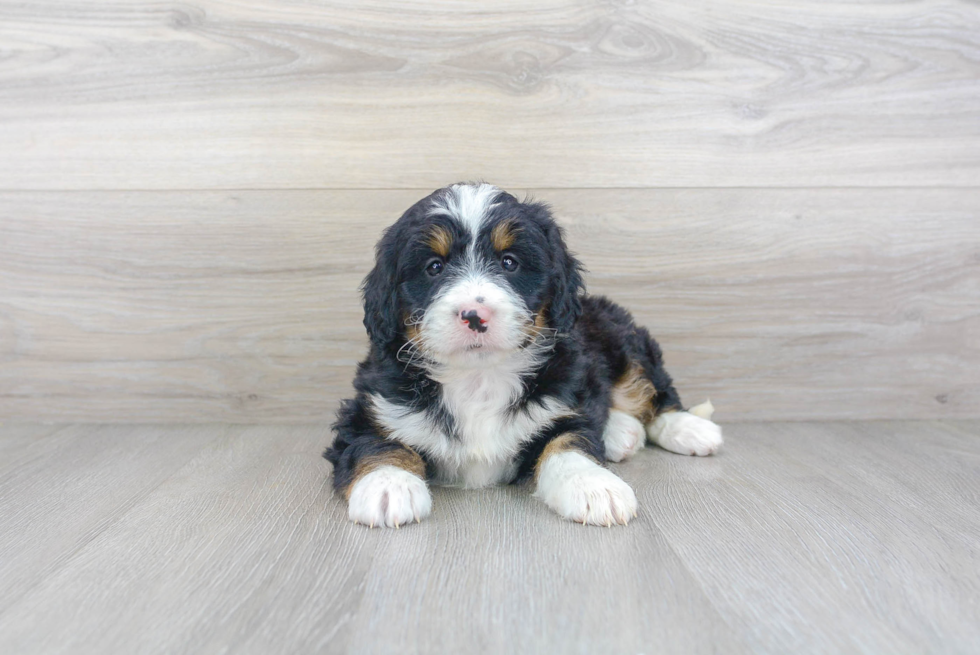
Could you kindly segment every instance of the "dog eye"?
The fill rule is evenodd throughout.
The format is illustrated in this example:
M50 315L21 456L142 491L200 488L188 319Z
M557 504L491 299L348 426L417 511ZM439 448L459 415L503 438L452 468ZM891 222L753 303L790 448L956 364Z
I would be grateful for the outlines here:
M440 275L442 271L444 266L442 261L438 259L434 259L429 262L426 267L426 272L431 276L435 276Z
M509 255L505 255L501 260L501 265L506 271L511 272L515 271L519 267L519 263L517 261L513 256Z

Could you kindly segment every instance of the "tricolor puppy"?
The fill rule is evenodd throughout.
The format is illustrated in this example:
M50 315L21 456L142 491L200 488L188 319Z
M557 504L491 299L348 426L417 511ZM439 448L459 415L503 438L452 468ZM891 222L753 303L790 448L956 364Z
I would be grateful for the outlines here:
M626 524L638 511L633 489L603 465L606 460L619 462L643 447L645 438L674 453L705 456L718 451L723 439L707 408L699 408L699 416L683 410L655 340L622 308L602 297L585 295L579 262L567 251L562 232L544 204L522 201L489 184L459 184L437 191L413 205L384 234L377 247L376 264L363 283L364 323L372 343L354 378L355 398L343 401L335 425L336 439L324 456L334 465L333 486L347 498L350 520L367 525L394 527L426 517L431 511L430 483L475 487L533 480L535 495L565 519L598 525Z

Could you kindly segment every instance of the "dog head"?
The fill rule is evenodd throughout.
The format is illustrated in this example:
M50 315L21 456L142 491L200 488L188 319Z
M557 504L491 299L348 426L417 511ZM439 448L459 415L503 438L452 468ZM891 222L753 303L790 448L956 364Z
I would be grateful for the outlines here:
M384 234L377 246L375 266L363 283L364 324L375 347L409 352L426 361L443 364L479 360L497 353L513 352L550 336L570 331L581 311L580 292L583 287L579 263L567 250L562 232L544 204L518 201L515 197L489 184L459 184L436 191L412 206Z

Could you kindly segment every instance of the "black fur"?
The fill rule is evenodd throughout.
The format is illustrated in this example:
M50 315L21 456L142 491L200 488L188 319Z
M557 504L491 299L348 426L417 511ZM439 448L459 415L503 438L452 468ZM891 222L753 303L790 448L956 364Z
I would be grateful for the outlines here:
M435 193L422 199L406 211L398 221L384 232L376 247L376 265L364 280L361 288L365 313L363 321L372 345L372 350L388 351L392 346L399 347L404 342L403 317L399 311L402 303L399 298L399 271L409 253L403 253L403 245L407 234L414 233L414 244L417 248L422 226L427 223L425 215Z
M534 313L543 308L548 326L558 332L548 360L524 378L525 392L512 411L549 395L575 409L576 416L557 420L528 441L518 455L516 482L529 478L540 454L550 440L568 431L579 435L577 448L598 461L604 461L603 428L608 418L613 385L633 362L641 366L657 391L652 413L681 409L681 401L663 365L661 350L645 328L636 326L629 312L603 297L585 296L580 263L568 252L562 232L545 204L520 201L502 191L485 230L504 219L517 220L522 237L513 249L522 266L521 273L506 279ZM359 458L403 446L383 436L372 416L368 396L377 393L395 403L426 411L454 438L453 418L440 401L440 386L420 366L398 359L399 349L406 343L405 318L427 307L441 283L422 274L433 251L426 245L427 231L434 223L454 232L453 250L466 248L470 237L448 218L428 215L434 198L446 190L439 190L410 207L384 234L377 246L376 264L363 283L364 323L371 341L368 357L359 364L354 382L355 397L342 403L334 426L336 439L323 455L334 465L334 486L340 491L348 486ZM427 463L431 477L433 465L426 452L418 452Z

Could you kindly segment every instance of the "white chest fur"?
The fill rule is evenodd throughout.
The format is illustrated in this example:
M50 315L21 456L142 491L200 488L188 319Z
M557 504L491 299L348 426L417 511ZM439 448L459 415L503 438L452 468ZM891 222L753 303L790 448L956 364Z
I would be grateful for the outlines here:
M388 436L421 451L437 466L437 482L468 487L481 487L509 481L516 471L515 457L523 445L542 429L558 418L572 413L568 406L548 396L540 402L530 403L522 410L513 411L511 407L523 390L519 373L504 367L491 368L458 370L442 374L438 380L442 385L442 402L454 421L455 434L446 434L444 427L425 412L395 404L378 395L372 396L377 419L389 432Z

